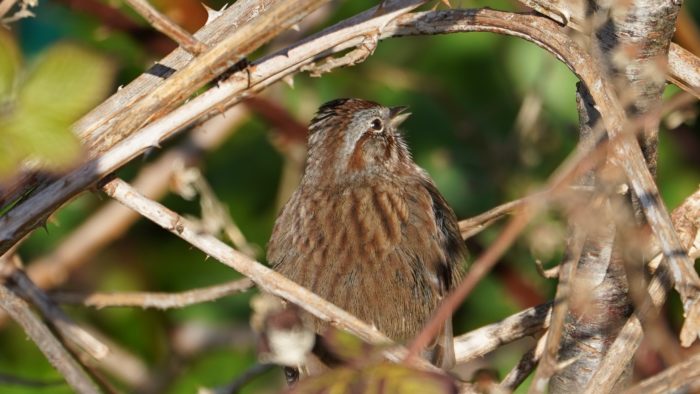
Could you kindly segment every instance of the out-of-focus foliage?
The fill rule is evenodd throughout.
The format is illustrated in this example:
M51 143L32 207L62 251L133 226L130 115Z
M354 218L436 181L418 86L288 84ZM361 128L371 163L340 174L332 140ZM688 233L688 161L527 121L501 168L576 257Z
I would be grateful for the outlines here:
M360 364L356 368L344 367L335 368L326 373L319 376L303 380L289 392L296 394L313 394L320 393L339 394L362 393L368 394L391 393L451 394L457 393L457 389L451 379L443 375L414 369L403 365L385 362L376 364L372 363Z
M57 44L41 53L35 64L23 70L18 49L7 32L0 30L0 90L0 104L2 108L0 115L0 179L10 176L23 164L35 169L58 171L65 169L79 158L80 144L70 128L71 124L103 98L112 84L113 67L103 56L71 44Z
M453 379L447 375L419 370L406 365L389 363L382 360L380 353L381 347L371 346L349 334L332 330L326 333L323 340L326 347L343 365L332 369L327 372L315 377L302 380L288 392L295 394L310 394L321 393L338 394L363 393L367 394L396 393L447 394L457 393L457 388Z
M285 107L299 122L306 124L322 102L341 97L361 97L389 105L409 105L412 115L402 127L417 163L427 169L461 219L537 190L577 143L574 78L567 69L539 47L516 38L484 33L467 33L441 36L396 38L380 42L375 54L358 66L339 69L320 78L296 75L294 89L282 83L271 86L263 95ZM254 343L238 333L249 332L250 292L179 310L140 310L133 308L107 308L100 310L66 306L70 315L101 330L124 348L143 359L152 372L160 393L193 393L197 388L222 386L243 373L255 362ZM60 291L181 291L234 279L240 276L152 224L143 220L71 275ZM165 54L152 44L155 35L141 19L126 13L137 29L111 27L98 15L69 8L66 1L45 1L35 9L37 16L12 26L20 48L2 43L0 58L0 90L20 89L17 76L32 64L39 66L54 44L69 39L112 59L118 65L116 85L103 75L105 86L125 85ZM248 240L264 249L279 208L281 178L288 161L277 147L278 133L263 116L253 113L230 140L202 160L204 174ZM492 322L553 297L555 281L541 279L532 262L540 258L547 268L558 263L564 245L541 249L552 230L565 228L556 212L537 219L485 280L481 281L453 318L456 335ZM671 130L662 128L658 180L663 199L672 209L700 185L700 132L694 118ZM21 255L27 264L50 251L106 201L101 196L85 194L55 213L45 229L37 231L22 244ZM47 380L60 378L18 327L9 323L0 329L0 373ZM488 365L505 375L532 342L522 341L503 348L458 373L469 377L473 369ZM335 1L326 18L309 28L315 31L377 4L376 0ZM274 369L245 387L242 393L276 393L284 386L281 370ZM192 354L177 347L183 331L194 329L214 342ZM499 223L468 242L472 260L491 244L503 226ZM162 203L181 214L199 214L199 204L170 195ZM450 1L454 7L517 8L511 1ZM156 150L119 171L119 176L132 180L139 169L162 154ZM55 101L76 93L65 87L37 99L50 105ZM190 12L178 2L154 2L172 15ZM41 393L45 390L0 385L1 393ZM687 2L695 16L700 16L698 2ZM206 1L211 8L220 9L225 1ZM387 368L386 374L407 374L406 370ZM96 70L82 65L67 74L81 74L75 70ZM165 143L164 150L178 143L177 139ZM280 45L279 40L258 53ZM97 87L77 86L95 92ZM116 388L125 386L114 379Z

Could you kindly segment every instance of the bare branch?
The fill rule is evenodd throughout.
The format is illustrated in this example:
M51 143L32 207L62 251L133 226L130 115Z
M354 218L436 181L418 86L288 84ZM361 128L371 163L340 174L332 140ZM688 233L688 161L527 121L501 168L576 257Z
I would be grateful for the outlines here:
M74 345L94 358L99 360L105 357L109 351L109 348L77 324L69 317L42 291L36 287L21 269L16 269L8 279L18 288L23 295L27 298L40 310L42 314L58 331L64 340Z
M249 279L245 278L218 285L204 287L177 293L149 293L145 292L127 293L95 293L87 295L82 295L62 293L53 294L51 298L60 303L81 304L99 309L107 307L132 307L164 309L181 308L201 303L213 301L237 293L243 292L251 288L254 284Z
M7 14L17 1L18 0L2 0L0 3L0 18L4 17Z
M111 121L121 112L130 107L141 97L159 85L169 83L168 77L177 70L181 69L193 60L193 56L182 48L178 47L167 56L157 62L147 71L125 86L121 88L101 104L87 114L74 125L75 132L86 145L93 145L111 126ZM281 0L238 0L225 10L218 12L216 17L207 21L206 25L194 34L195 38L209 46L214 46L242 26L266 11ZM105 150L112 147L99 145L98 150Z
M537 272L544 278L547 279L554 279L559 277L560 269L560 265L558 265L548 269L545 269L541 260L538 259L534 261Z
M578 231L583 233L586 239L577 263L578 267L569 296L569 308L558 354L558 360L570 361L565 368L558 369L552 377L548 390L556 393L577 390L588 382L612 342L618 334L631 312L624 269L619 250L615 247L620 231L615 225L613 216L617 217L618 211L611 208L612 202L621 199L615 191L624 180L602 176L611 167L606 163L587 173L578 180L579 184L598 189L598 194L594 196L600 202L596 208L579 212L579 219L571 215L570 224ZM591 146L599 143L596 136L601 116L595 107L586 87L579 83L575 94L579 118L580 145ZM627 208L625 204L620 209Z
M217 198L216 194L207 181L198 167L186 167L182 164L175 174L176 183L175 192L187 200L192 199L195 195L199 195L199 203L201 210L200 218L192 219L193 222L199 226L201 230L216 236L222 232L235 248L250 257L255 258L260 251L257 245L250 244L231 216L228 207Z
M69 277L70 273L91 259L100 250L121 236L140 216L133 211L113 201L108 203L77 228L56 248L48 255L40 257L28 264L27 273L34 283L41 288L50 289L61 284ZM194 163L200 160L204 152L216 149L233 133L238 129L237 125L243 122L248 113L241 107L235 107L210 119L195 129L180 145L164 153L156 160L142 167L139 174L133 181L134 187L150 199L159 199L167 193L174 171L184 163ZM105 227L104 223L111 223Z
M585 238L584 234L576 227L574 227L568 241L566 253L559 269L559 279L552 314L552 319L545 340L544 351L530 389L529 393L540 393L544 392L551 376L556 372L557 362L557 356L564 326L565 319L569 306L569 298L578 263Z
M32 7L36 7L38 4L38 0L19 0L19 10L15 11L11 16L5 16L12 8L16 4L18 0L3 0L0 3L0 25L6 25L24 18L34 17L36 15L29 9Z
M640 200L643 211L661 245L670 266L670 270L675 287L680 293L686 315L686 321L681 335L682 343L689 344L700 332L700 308L698 290L700 286L700 278L694 270L692 263L681 247L678 237L673 229L668 211L659 197L659 193L652 176L646 166L643 154L632 134L625 131L628 127L624 112L615 94L615 90L602 71L596 67L596 62L585 55L585 51L577 48L578 54L571 53L571 49L578 47L559 28L537 21L539 31L533 31L528 24L535 21L518 20L509 17L508 23L501 24L490 20L489 30L501 33L522 36L526 34L528 39L543 47L564 61L572 70L588 87L595 102L603 116L602 120L611 138L620 140L612 144L613 161L623 169L628 177L633 190ZM432 18L420 27L423 32L438 30L440 24L447 20L447 12L441 13L442 19ZM459 24L453 21L451 28L444 30L453 31L459 28ZM477 23L472 17L470 29L474 29Z
M492 223L506 215L512 213L522 207L528 197L526 197L503 204L491 209L488 211L468 219L462 220L459 222L459 226L462 237L465 240L474 236L479 233L492 224Z
M700 256L700 187L696 191L685 199L682 204L673 211L672 215L674 226L679 235L683 246L688 252L689 256L694 259Z
M545 333L537 342L535 346L523 355L518 363L506 376L501 382L499 386L508 392L512 392L527 378L537 365L543 354L547 336Z
M223 104L230 105L238 101L232 97L245 91L256 91L273 82L295 72L303 65L322 53L336 53L360 44L363 36L380 29L383 39L392 35L413 34L436 34L463 31L491 31L526 38L551 51L561 60L565 60L570 68L574 69L576 64L582 64L576 56L565 55L544 44L547 40L540 34L535 34L519 25L518 19L509 24L506 18L497 23L492 22L502 18L483 18L493 11L484 10L483 15L470 10L452 10L466 14L461 23L446 21L455 25L451 28L445 25L432 27L430 18L420 19L431 14L413 15L402 22L404 31L393 31L397 23L388 23L398 15L415 6L405 3L385 7L386 14L378 15L372 10L345 21L276 55L269 56L255 63L252 68L232 79L233 84L225 88L231 93L217 92L224 95L207 107L178 120L176 116L170 117L168 127L181 128L206 112L220 108ZM99 146L102 152L112 146L98 142L109 127L113 127L113 118L126 107L130 107L147 91L152 89L163 80L148 74L144 74L85 117L76 126L78 134L92 145ZM271 1L241 0L201 30L202 40L210 45L269 7ZM5 244L14 242L42 222L42 218L77 192L73 191L69 196L61 195L54 197L48 208L45 203L38 204L37 198L31 198L25 203L33 207L33 214L28 216L21 211L12 222L21 221L21 226L1 224L8 231L0 232L0 253L6 250ZM178 69L192 58L183 51L176 50L173 54L159 63L162 68L172 71ZM18 189L9 199L14 200L24 190ZM421 29L410 28L411 23L422 25ZM410 7L398 13L392 11L402 7ZM171 133L162 133L161 138L165 138ZM549 31L549 27L542 26L542 31ZM464 27L470 23L475 25L471 28ZM700 68L688 67L689 71ZM501 13L501 17L510 15ZM165 83L172 83L168 78ZM140 152L133 152L135 157ZM544 18L532 17L536 20ZM368 23L360 23L369 19Z
M671 43L671 47L668 54L669 80L682 89L700 99L700 59L689 51L681 47L674 43Z
M190 53L194 55L200 54L207 50L207 46L195 38L188 32L179 26L166 16L161 13L156 9L146 0L125 0L130 6L153 26L157 30L169 37Z
M569 0L565 1L547 0L519 0L520 2L542 14L547 16L560 23L583 33L589 33L592 27L586 13L588 6L587 2L582 0ZM671 43L668 52L668 79L684 90L700 98L700 59L675 43Z
M23 329L26 334L31 338L53 366L62 374L66 381L76 392L86 394L99 393L98 389L81 367L66 350L51 332L31 310L26 302L19 297L3 283L0 287L0 305ZM3 264L9 264L6 260Z
M700 354L696 354L681 363L677 364L654 376L649 378L626 390L623 394L631 394L635 393L644 394L661 394L665 393L696 392L700 389Z
M669 224L669 218L658 198L658 194L655 190L651 176L641 167L643 163L637 152L634 142L628 141L626 144L628 148L635 150L633 159L629 162L630 156L625 155L628 151L619 155L621 163L630 165L625 169L632 181L633 187L640 198L647 218L651 223L654 231L661 240L666 256L686 255L678 249L678 239ZM684 301L684 307L687 317L686 324L682 333L683 342L690 344L698 334L698 321L697 290L697 275L688 259L682 258L671 262L674 281ZM546 7L536 7L543 2L537 2L534 6L539 11L545 13L555 7L550 4ZM558 13L565 17L561 20L567 24L570 15L575 12ZM576 4L575 0L565 5ZM600 101L597 97L595 102L600 105ZM616 131L612 130L610 134L615 135ZM584 16L583 12L579 13L579 17ZM583 11L583 8L579 8L575 11ZM694 66L693 70L697 72L698 68ZM605 372L611 371L606 367Z
M643 334L642 326L638 317L647 315L649 310L662 306L666 299L666 293L671 287L668 276L664 269L661 265L648 285L647 290L649 297L646 304L641 307L636 314L630 317L590 380L583 393L591 394L609 391L614 385L618 378L633 356L642 340ZM679 207L674 210L673 217L684 247L690 249L700 233L697 223L700 217L700 188L688 198Z
M462 364L483 356L488 353L504 345L527 336L534 336L546 329L549 325L552 303L551 302L523 310L496 323L490 324L457 337L454 343L457 364Z
M330 0L302 0L293 2L280 2L272 5L268 11L240 27L185 66L168 77L168 83L161 84L137 100L128 110L117 114L107 132L99 136L98 144L113 145L113 141L121 141L139 128L159 117L166 111L181 103L205 84L225 72L279 33L289 28L311 12ZM152 141L153 146L158 146L159 141Z

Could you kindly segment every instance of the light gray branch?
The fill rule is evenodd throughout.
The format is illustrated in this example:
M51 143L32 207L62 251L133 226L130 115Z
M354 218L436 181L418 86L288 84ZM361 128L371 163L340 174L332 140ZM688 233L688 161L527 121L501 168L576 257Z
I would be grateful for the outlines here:
M26 302L19 297L11 290L3 284L0 284L0 306L22 327L24 331L44 354L50 363L56 368L75 391L82 394L96 394L100 392L83 369L67 351L46 326L31 310Z
M63 303L80 304L100 309L107 307L132 307L164 309L181 308L188 306L216 300L234 294L243 292L251 288L253 284L249 279L245 278L221 284L194 289L177 293L134 292L128 293L96 293L85 295L58 293L51 297L57 302Z
M676 393L692 393L700 390L700 353L695 355L680 363L672 366L660 373L647 379L624 391L624 394L653 394Z
M98 360L103 358L109 353L109 348L84 329L63 312L49 297L30 280L22 270L18 269L9 276L13 283L12 287L16 286L20 291L23 296L31 301L41 313L61 335L64 340L70 345Z
M492 351L504 345L527 336L534 336L540 333L549 326L552 303L550 302L538 306L526 309L504 319L499 322L490 324L462 335L455 337L454 344L457 364L462 364L483 356Z

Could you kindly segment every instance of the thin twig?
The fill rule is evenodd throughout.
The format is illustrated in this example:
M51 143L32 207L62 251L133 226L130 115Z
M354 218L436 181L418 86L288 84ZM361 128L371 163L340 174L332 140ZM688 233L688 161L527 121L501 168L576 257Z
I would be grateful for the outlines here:
M83 394L99 393L98 389L81 367L37 316L31 311L27 303L19 297L10 289L0 283L0 306L22 327L24 331L44 354L51 364L59 371L69 385L77 392Z
M565 26L581 32L588 33L591 28L586 1L529 0L517 0L527 6ZM668 80L700 99L700 59L676 43L670 43L668 58Z
M498 220L509 214L511 214L529 202L527 201L541 197L535 194L502 204L476 216L459 221L459 226L462 237L465 240L471 238L485 229ZM576 186L571 188L572 191L578 193L588 193L593 190L589 188Z
M109 348L80 326L69 317L40 289L34 285L22 269L16 269L8 279L16 286L23 296L27 298L40 310L42 314L58 331L64 340L98 360L103 359L109 351Z
M220 201L216 194L198 167L188 167L181 165L175 175L176 182L175 192L184 198L189 200L198 194L201 211L200 218L191 220L199 225L202 231L209 233L216 236L222 232L235 248L250 257L255 258L259 252L257 245L249 243L245 236L232 218L228 208L224 203Z
M645 336L655 351L659 354L666 365L673 365L682 361L682 350L676 336L667 325L663 318L660 308L654 305L647 290L646 262L648 255L639 245L650 244L647 229L636 227L634 215L631 208L627 206L628 200L620 201L610 200L617 205L613 210L617 213L613 217L618 230L618 248L623 251L623 266L628 297L634 306Z
M675 393L692 393L700 390L700 352L684 361L671 367L656 375L651 377L624 391L624 394L652 394Z
M558 278L561 266L559 265L552 267L548 269L545 269L541 260L537 259L534 262L537 271L543 278L548 279L553 279Z
M241 72L234 73L230 78L159 119L114 146L108 144L99 146L111 147L96 160L88 162L17 204L11 212L0 218L0 254L5 252L11 245L42 223L43 217L76 194L154 146L159 146L160 141L171 136L187 125L206 114L213 115L248 95L263 88L287 75L295 73L304 62L309 62L316 56L329 50L342 51L342 46L353 43L352 38L364 29L373 31L421 4L421 0L406 0L385 9L386 14L375 15L376 7L355 17L340 23L294 46L262 59ZM159 111L164 111L160 102ZM167 79L169 84L174 75ZM103 133L99 138L107 138Z
M489 226L495 221L506 215L514 212L518 209L522 207L528 197L524 197L498 206L476 216L460 221L459 224L460 231L463 239L468 239L479 233Z
M501 382L499 386L508 392L513 392L531 373L534 370L543 354L546 340L546 334L539 338L535 346L524 354L518 363L506 376Z
M566 316L569 306L569 296L571 289L572 281L575 276L577 265L580 258L583 243L585 239L578 226L574 226L568 239L568 243L566 253L559 270L559 278L552 315L552 319L546 337L543 354L529 390L530 393L541 393L545 391L549 380L556 370L557 364L557 355L564 326Z
M499 347L524 337L536 335L548 327L553 303L549 302L544 304L526 309L504 319L499 322L493 323L456 337L454 343L456 360L459 365L483 356Z
M110 350L104 358L98 360L90 357L81 357L80 360L84 365L99 369L134 389L140 389L149 386L153 378L153 371L149 370L148 365L136 355L131 353L120 345L101 333L95 327L88 327L84 326L83 328L99 341L107 346Z
M18 0L2 0L2 2L0 2L0 19L1 19L7 14L17 1Z
M146 0L125 0L133 9L145 19L157 30L169 37L188 52L194 55L200 54L207 50L207 45L198 40L189 33L166 16L161 13L156 9Z
M194 289L177 293L134 292L130 293L96 293L85 295L62 293L56 293L51 296L56 302L68 304L79 304L100 309L107 307L127 307L154 308L163 310L168 309L185 307L215 300L250 289L254 285L250 279L244 278L222 284Z
M29 9L32 7L36 7L38 4L38 0L20 0L19 5L19 10L17 10L10 16L5 16L17 2L17 0L4 0L0 5L0 25L6 26L7 24L26 18L34 17L36 15Z

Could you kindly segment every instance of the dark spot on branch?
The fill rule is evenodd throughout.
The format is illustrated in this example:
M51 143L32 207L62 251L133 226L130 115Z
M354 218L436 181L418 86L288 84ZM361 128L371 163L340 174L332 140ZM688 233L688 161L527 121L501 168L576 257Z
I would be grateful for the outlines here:
M175 73L177 70L173 68L164 65L160 63L156 63L144 73L149 74L165 79L166 79Z
M646 191L645 192L640 194L638 197L640 204L644 207L652 207L658 205L658 194Z

